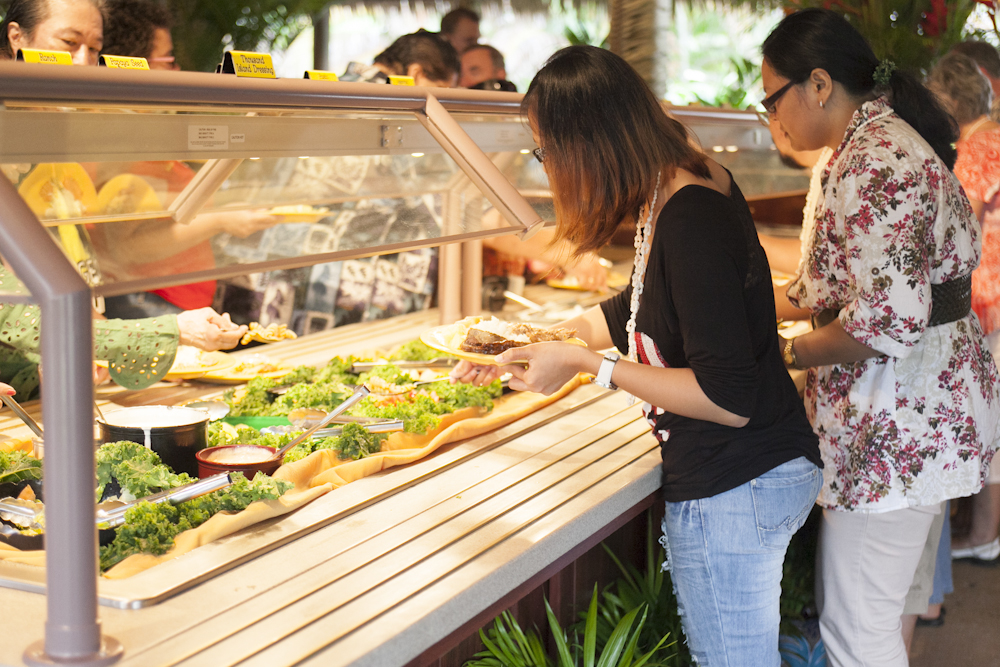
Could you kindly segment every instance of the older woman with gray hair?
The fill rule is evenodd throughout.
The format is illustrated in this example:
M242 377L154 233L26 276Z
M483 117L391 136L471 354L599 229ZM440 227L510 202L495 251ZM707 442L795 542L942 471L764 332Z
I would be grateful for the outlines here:
M1000 363L1000 126L989 118L992 99L992 87L973 60L959 53L950 52L934 68L928 78L928 85L959 124L961 136L956 145L958 154L954 172L962 185L982 226L982 260L972 276L972 307L980 319L986 340L995 359ZM996 562L1000 554L1000 456L992 464L986 487L973 497L973 519L968 537L952 543L952 556L977 562Z

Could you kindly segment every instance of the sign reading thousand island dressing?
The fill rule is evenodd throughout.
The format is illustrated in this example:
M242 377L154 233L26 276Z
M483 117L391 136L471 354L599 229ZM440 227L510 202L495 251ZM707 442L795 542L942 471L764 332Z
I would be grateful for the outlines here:
M239 77L262 78L276 78L271 55L258 53L235 51L225 52L221 70L223 74L234 74Z
M145 58L139 57L135 57L108 55L101 55L99 59L99 65L111 68L141 70L149 70L148 62Z
M53 51L30 49L19 49L16 56L16 60L31 63L66 65L73 65L71 53L64 51Z

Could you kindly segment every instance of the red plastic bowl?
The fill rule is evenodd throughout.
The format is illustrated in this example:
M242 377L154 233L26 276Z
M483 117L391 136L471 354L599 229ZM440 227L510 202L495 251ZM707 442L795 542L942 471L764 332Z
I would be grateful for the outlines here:
M260 453L260 459L266 453L268 457L273 456L276 450L272 447L253 445L230 445L203 449L195 453L198 464L198 475L203 478L223 472L242 472L247 479L251 479L259 471L271 476L280 466L282 461L274 460L242 463L234 462L226 462L227 456L245 453L249 450Z

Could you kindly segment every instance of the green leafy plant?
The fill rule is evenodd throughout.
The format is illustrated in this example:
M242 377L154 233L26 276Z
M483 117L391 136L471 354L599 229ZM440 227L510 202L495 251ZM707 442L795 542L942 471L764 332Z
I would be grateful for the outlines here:
M173 31L175 50L182 69L189 70L212 71L221 60L225 48L249 51L280 51L286 48L301 31L310 26L309 16L329 4L324 0L214 0L207 2L196 0L168 0L167 4L178 25Z
M781 624L780 630L783 635L797 636L801 634L795 623L815 614L815 562L821 512L819 506L814 506L804 525L793 536L787 549L783 565L780 605Z
M789 9L816 7L828 8L842 13L870 43L877 57L891 59L900 67L922 75L953 45L962 40L968 20L976 6L975 0L787 0L784 5Z
M714 99L708 101L696 95L699 102L708 106L725 107L740 109L751 107L755 104L755 100L748 99L749 93L761 79L760 67L754 62L744 57L731 57L730 61L735 80L729 87L719 90Z
M647 619L647 611L643 605L631 610L621 618L599 650L598 645L598 591L596 584L584 622L584 631L581 645L578 632L574 630L571 638L562 627L546 600L545 604L549 627L556 649L554 658L546 654L540 638L535 631L524 632L512 615L505 611L488 632L480 631L480 637L486 649L476 655L474 659L466 663L466 667L592 667L642 667L650 663L653 654L669 639L669 633L662 636L652 650L641 654L638 653L639 638Z
M669 574L660 567L665 560L665 553L656 540L656 533L652 528L652 514L647 512L647 531L645 571L641 572L634 564L624 564L606 544L601 545L621 573L621 577L603 592L597 635L603 645L609 638L613 629L630 610L644 605L651 622L643 628L638 641L639 650L650 651L658 645L659 633L664 631L671 637L678 638L682 636L681 619ZM676 640L656 651L655 660L649 664L665 667L683 667L693 662L686 645Z

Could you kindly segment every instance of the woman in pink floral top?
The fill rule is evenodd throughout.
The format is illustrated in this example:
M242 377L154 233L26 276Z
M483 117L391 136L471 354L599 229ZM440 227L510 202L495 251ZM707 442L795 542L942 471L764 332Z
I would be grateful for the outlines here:
M957 144L958 156L954 169L982 226L982 259L972 278L972 308L980 319L988 345L995 359L1000 359L1000 125L990 120L992 86L975 61L965 55L952 51L935 66L928 79L928 85L960 125L960 138ZM974 496L971 527L968 537L953 543L954 558L972 558L982 561L996 560L1000 555L1000 456L992 462L987 487Z
M762 73L768 113L777 117L797 151L829 146L834 152L823 174L823 196L816 208L814 230L801 271L787 292L793 304L809 309L823 326L785 345L786 362L809 369L805 405L821 448L826 469L818 503L824 507L818 580L823 640L832 665L908 665L900 625L905 599L933 520L944 500L973 494L981 488L1000 435L1000 405L997 371L970 303L970 275L979 262L979 224L951 168L955 161L954 124L927 89L888 61L879 62L861 35L835 12L807 9L786 17L764 42Z

